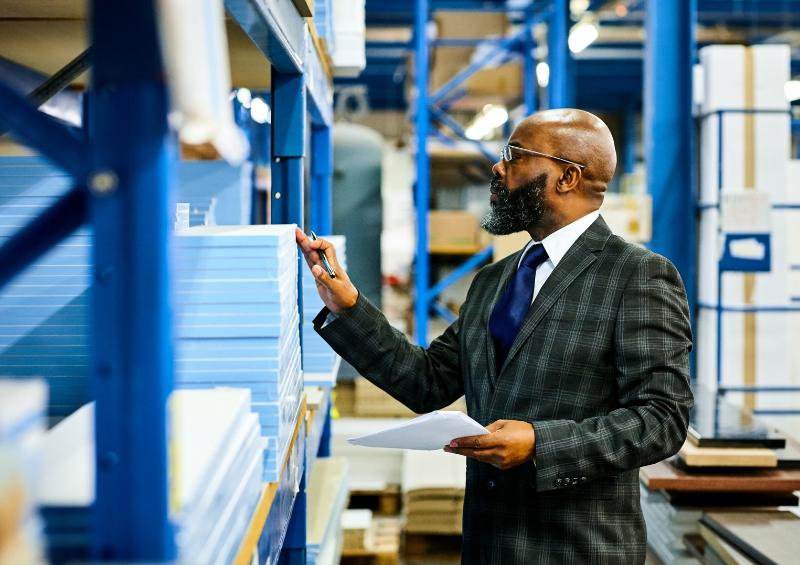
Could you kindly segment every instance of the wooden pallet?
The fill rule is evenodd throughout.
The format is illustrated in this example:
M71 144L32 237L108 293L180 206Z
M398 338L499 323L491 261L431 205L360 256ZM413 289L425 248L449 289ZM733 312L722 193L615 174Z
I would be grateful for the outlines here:
M430 534L404 533L403 540L403 552L407 562L422 561L434 559L438 562L460 562L461 557L462 539L462 535L448 535Z
M374 515L379 516L396 516L400 513L401 505L401 494L399 485L390 485L382 490L351 490L349 508L363 508L372 510Z

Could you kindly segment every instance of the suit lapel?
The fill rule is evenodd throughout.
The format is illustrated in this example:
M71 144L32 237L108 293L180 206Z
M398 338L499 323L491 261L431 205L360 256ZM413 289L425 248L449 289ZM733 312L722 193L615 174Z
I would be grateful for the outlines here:
M538 324L556 302L560 296L573 282L580 274L596 261L595 251L601 250L611 233L601 216L582 234L565 255L550 275L529 309L500 373L505 369L533 332Z
M494 296L489 304L486 314L486 343L488 358L488 369L491 382L494 382L497 376L496 350L494 340L488 327L489 319L496 305L502 297L515 274L520 260L521 254L528 244L526 244L522 249L511 256L503 271L501 279L495 290Z

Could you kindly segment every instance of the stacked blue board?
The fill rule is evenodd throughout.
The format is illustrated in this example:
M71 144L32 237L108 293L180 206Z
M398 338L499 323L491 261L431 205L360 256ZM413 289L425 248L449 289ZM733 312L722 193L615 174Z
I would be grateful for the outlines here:
M252 391L252 410L258 414L265 445L264 481L275 481L288 449L303 397L297 292L298 260L293 225L266 226L199 226L176 232L175 284L176 388L195 389L220 386L248 388Z
M318 385L325 386L335 385L340 361L339 357L331 348L316 332L313 327L313 321L324 305L318 293L313 277L307 264L303 261L303 312L304 316L302 329L303 333L303 368L306 386ZM342 268L346 270L346 240L344 236L319 236L334 245L337 259Z
M89 326L88 311L90 298L92 233L87 227L79 230L37 260L0 290L0 378L27 378L38 376L46 379L50 389L48 414L52 420L62 419L89 401L88 370ZM0 157L0 246L73 187L73 179L41 157Z

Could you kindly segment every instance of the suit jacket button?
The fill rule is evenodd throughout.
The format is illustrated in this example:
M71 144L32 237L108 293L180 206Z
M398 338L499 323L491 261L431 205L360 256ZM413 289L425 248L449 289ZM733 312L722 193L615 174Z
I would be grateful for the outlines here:
M571 483L573 485L577 485L579 481L580 480L576 477L573 477Z
M496 484L495 480L491 479L488 479L486 482L486 488L490 490L495 488Z
M556 479L554 483L556 487L560 487L562 484L562 479L558 478L559 479Z
M580 479L580 483L585 483L587 481L587 477L583 476Z

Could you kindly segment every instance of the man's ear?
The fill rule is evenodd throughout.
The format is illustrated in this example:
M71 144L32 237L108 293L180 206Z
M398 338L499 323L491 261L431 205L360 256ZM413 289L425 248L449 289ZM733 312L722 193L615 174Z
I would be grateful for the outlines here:
M568 165L559 179L556 185L557 192L562 193L566 193L577 189L579 183L582 176L582 172L579 167L572 165Z

